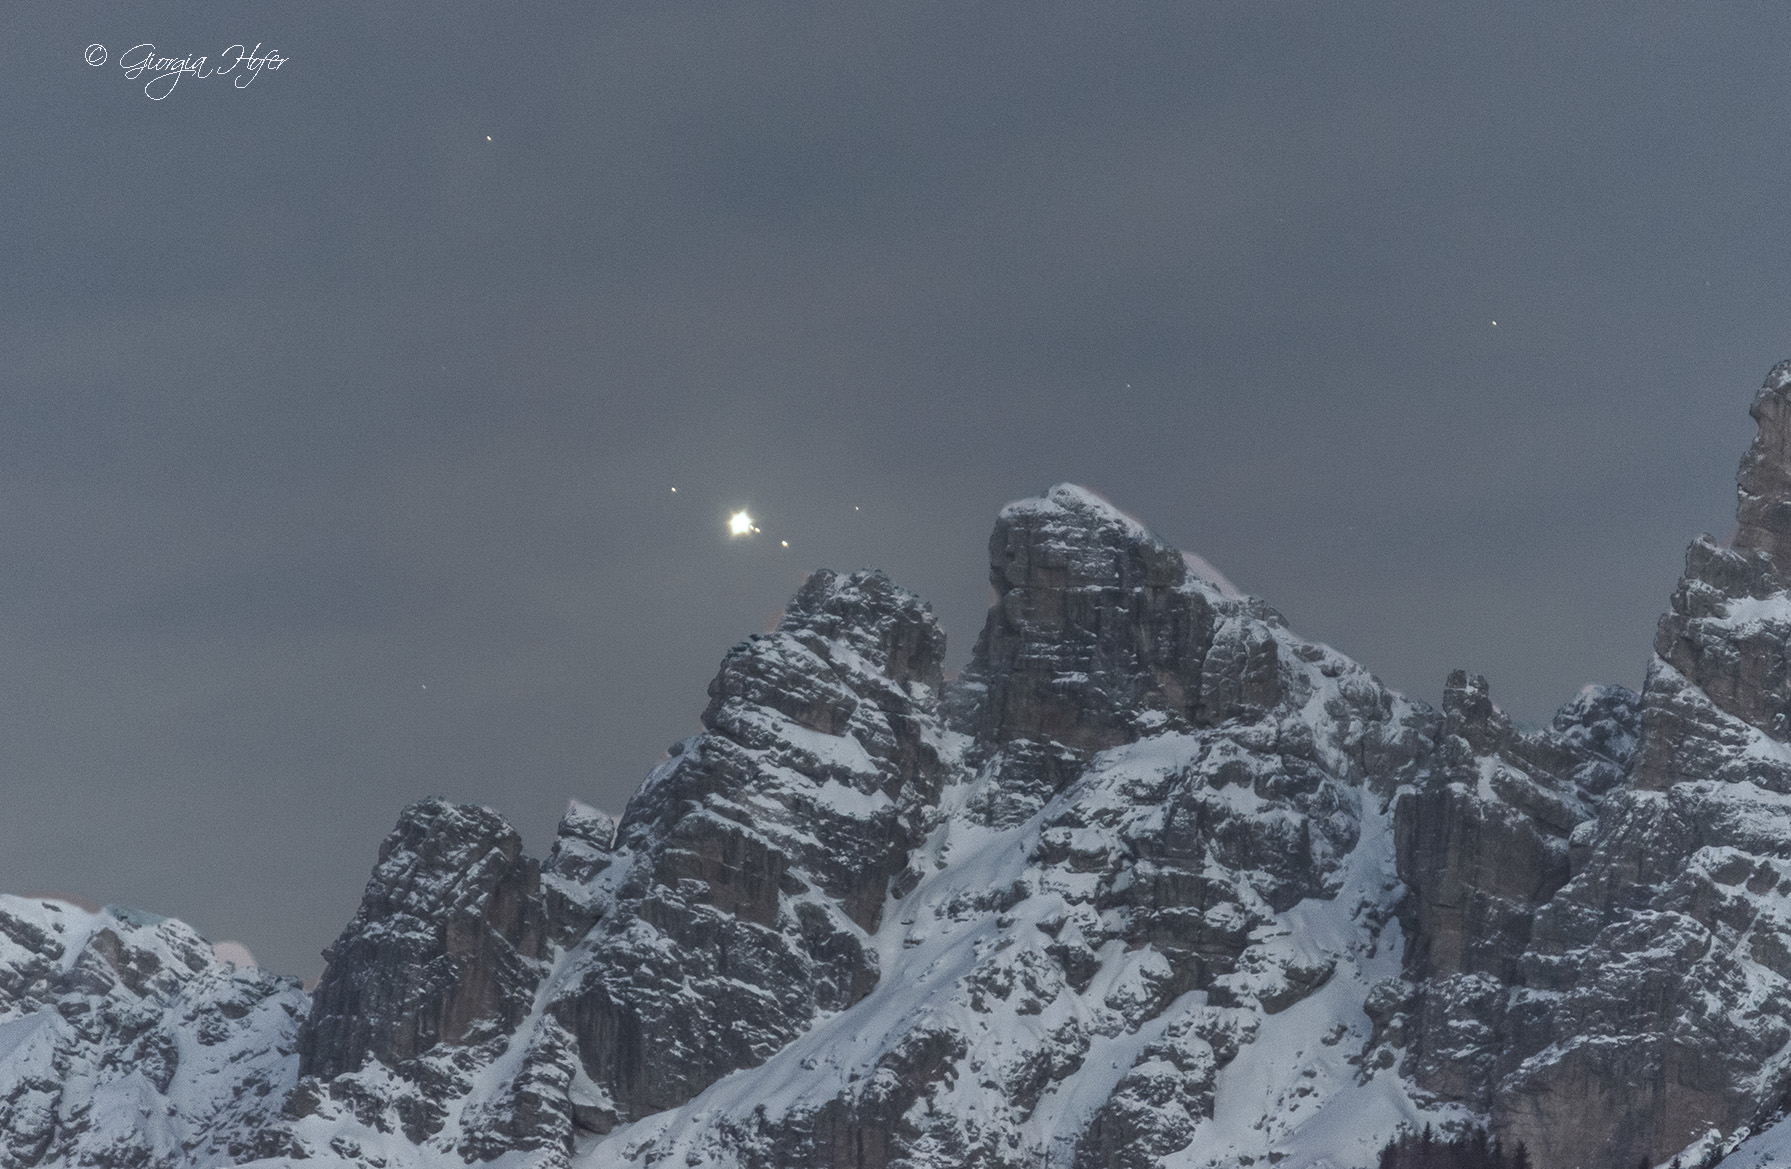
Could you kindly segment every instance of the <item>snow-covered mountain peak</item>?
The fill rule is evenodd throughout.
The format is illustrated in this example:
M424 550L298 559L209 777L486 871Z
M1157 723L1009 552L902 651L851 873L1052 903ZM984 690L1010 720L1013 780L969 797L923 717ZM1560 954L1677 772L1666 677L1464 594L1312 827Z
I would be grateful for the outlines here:
M775 627L729 649L709 689L700 733L674 745L617 818L573 801L542 864L494 810L423 799L402 812L314 996L229 960L179 922L42 900L0 899L0 1157L9 1165L109 1164L164 1169L240 1163L397 1169L490 1161L509 1169L675 1165L739 1169L1166 1169L1366 1167L1401 1126L1485 1124L1542 1169L1619 1169L1744 1146L1750 1166L1786 1144L1777 1120L1791 1080L1791 614L1779 546L1791 546L1791 364L1776 368L1755 408L1761 431L1742 466L1736 546L1693 542L1643 690L1587 686L1538 731L1513 726L1480 676L1451 674L1440 711L1401 696L1096 496L1068 483L1001 509L988 547L995 602L963 673L943 679L944 637L926 604L878 572L811 575Z
M296 1082L295 1040L308 1003L296 982L219 959L210 944L181 922L109 909L91 912L62 901L0 896L0 1165L233 1165L250 1158L262 1129Z

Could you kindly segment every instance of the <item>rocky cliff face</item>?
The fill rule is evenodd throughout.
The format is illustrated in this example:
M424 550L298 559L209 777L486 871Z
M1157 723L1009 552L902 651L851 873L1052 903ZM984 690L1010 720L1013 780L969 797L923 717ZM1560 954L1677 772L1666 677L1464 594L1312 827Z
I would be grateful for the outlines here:
M1742 465L1737 539L1693 543L1642 691L1589 686L1541 730L1515 728L1478 676L1455 672L1438 711L1390 692L1355 662L1294 634L1274 609L1203 578L1182 555L1089 492L1065 485L1002 510L989 549L996 602L964 673L944 680L944 638L923 602L877 573L812 575L775 629L731 649L711 687L701 733L673 746L616 822L575 802L539 865L495 812L426 799L404 811L315 992L218 962L190 929L128 913L0 899L0 1161L8 1165L290 1165L733 1166L742 1169L1147 1169L1158 1166L1366 1166L1401 1125L1487 1123L1544 1169L1602 1168L1735 1154L1750 1169L1791 1144L1782 1116L1791 1071L1791 363L1775 369L1752 409L1761 432Z
M296 981L236 967L216 956L211 946L183 924L116 907L89 913L65 902L0 896L0 1165L174 1166L241 1163L252 1158L261 1133L295 1084L297 1031L310 1004Z
M882 974L871 936L879 928L893 880L903 873L926 812L936 801L949 750L936 716L945 640L926 605L876 572L842 576L820 571L807 580L775 632L750 639L730 652L711 687L703 734L672 747L672 758L650 776L621 819L598 926L558 975L549 1009L576 1037L584 1068L617 1120L631 1120L683 1104L728 1073L759 1065L827 1014L845 1011L871 992Z
M544 920L537 863L523 855L520 836L488 809L455 806L431 798L406 809L383 847L359 912L324 957L329 966L312 995L311 1009L299 1036L300 1074L327 1079L358 1070L371 1060L395 1067L442 1044L464 1045L479 1032L506 1033L518 1026L538 978Z
M1702 537L1688 551L1686 572L1662 621L1643 693L1590 692L1551 727L1565 751L1507 743L1479 786L1442 770L1399 804L1402 876L1414 893L1416 937L1409 948L1402 1020L1413 1036L1405 1062L1419 1087L1469 1105L1549 1166L1659 1162L1690 1144L1711 1149L1769 1119L1790 1086L1791 1001L1784 896L1791 891L1786 665L1791 609L1778 559L1791 508L1791 365L1776 366L1752 408L1761 430L1742 465L1738 536L1731 548ZM1463 953L1450 939L1468 937L1483 953Z

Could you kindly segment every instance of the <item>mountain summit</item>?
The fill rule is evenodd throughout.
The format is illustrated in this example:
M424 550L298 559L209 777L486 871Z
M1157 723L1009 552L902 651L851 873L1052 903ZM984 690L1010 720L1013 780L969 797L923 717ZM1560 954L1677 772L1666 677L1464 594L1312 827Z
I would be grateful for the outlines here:
M1752 408L1760 432L1742 464L1736 540L1697 539L1658 632L1644 690L1588 686L1538 732L1517 729L1474 674L1451 674L1440 710L1402 697L1088 491L1068 484L1002 509L988 548L996 599L964 673L944 680L945 639L926 604L878 572L812 574L775 628L731 648L709 690L700 733L671 747L616 821L575 802L540 862L495 811L428 798L403 810L315 991L227 960L181 923L47 899L0 898L0 1162L9 1166L534 1167L708 1166L717 1169L1144 1169L1212 1166L1367 1167L1399 1132L1483 1125L1541 1169L1626 1169L1680 1158L1753 1167L1791 1150L1791 826L1791 362L1776 366Z

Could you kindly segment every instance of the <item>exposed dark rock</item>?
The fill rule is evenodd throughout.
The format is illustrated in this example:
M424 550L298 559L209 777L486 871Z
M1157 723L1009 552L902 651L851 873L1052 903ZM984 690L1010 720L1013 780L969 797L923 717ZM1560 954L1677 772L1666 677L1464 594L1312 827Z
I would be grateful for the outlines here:
M1476 792L1468 774L1443 769L1399 806L1401 873L1413 890L1408 968L1416 983L1405 1005L1386 1013L1385 1026L1402 1032L1408 1067L1421 1086L1484 1111L1507 1141L1521 1140L1544 1168L1659 1163L1707 1133L1732 1133L1751 1122L1784 1091L1787 1073L1772 1062L1791 1035L1791 993L1779 954L1787 925L1776 894L1791 835L1782 795L1791 792L1791 753L1784 745L1791 690L1786 678L1791 601L1785 593L1791 490L1786 401L1790 364L1776 367L1752 409L1761 431L1740 469L1739 535L1728 549L1703 536L1687 551L1686 572L1662 619L1643 695L1584 696L1551 729L1516 744L1499 728L1471 743L1500 760ZM1456 703L1471 724L1481 703ZM1497 782L1521 770L1530 782Z
M1575 744L1551 740L1552 728L1527 743L1492 702L1485 679L1456 670L1444 691L1444 720L1431 772L1417 791L1402 795L1396 806L1395 823L1400 876L1413 892L1408 921L1413 939L1406 952L1409 967L1417 978L1446 978L1461 974L1491 974L1504 983L1515 981L1536 908L1548 901L1570 876L1568 835L1592 814L1574 790ZM1562 772L1552 774L1538 765L1540 760L1556 761Z
M370 1058L393 1067L440 1044L458 1044L479 1028L482 1035L509 1032L529 1013L540 972L544 922L537 863L523 854L520 836L490 809L431 799L408 806L384 842L357 914L324 955L328 966L312 997L312 1009L299 1038L300 1074L328 1079L360 1069Z
M1749 410L1758 425L1757 435L1741 464L1738 476L1738 528L1733 544L1738 552L1759 551L1772 563L1779 589L1791 584L1791 360L1774 366Z
M681 1104L725 1073L762 1063L825 1012L843 1010L867 995L880 976L866 933L878 927L892 877L902 872L944 775L937 707L945 643L928 607L878 573L811 575L776 630L734 647L711 686L702 735L684 742L632 800L617 833L618 901L553 1007L576 1038L585 1070L623 1120Z
M1213 614L1202 592L1180 588L1189 576L1180 554L1089 492L1064 484L1042 498L1004 508L990 541L990 578L997 597L968 666L954 685L951 707L954 722L977 739L983 757L998 751L1002 784L992 813L1006 823L1022 817L1072 780L1095 751L1135 739L1144 729L1188 725L1202 712L1203 669L1216 632ZM1233 628L1209 685L1227 691L1221 703L1227 710L1267 696L1274 682L1274 648Z

